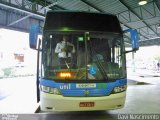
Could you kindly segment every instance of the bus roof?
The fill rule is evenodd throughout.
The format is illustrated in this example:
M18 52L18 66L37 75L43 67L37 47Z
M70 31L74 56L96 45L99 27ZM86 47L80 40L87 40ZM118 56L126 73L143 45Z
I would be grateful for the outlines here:
M91 32L89 31L102 32L109 32L118 33L122 33L122 30L119 22L116 16L115 15L98 13L88 12L70 11L49 11L46 16L46 18L44 26L44 31L60 31L64 32L71 31L84 31Z

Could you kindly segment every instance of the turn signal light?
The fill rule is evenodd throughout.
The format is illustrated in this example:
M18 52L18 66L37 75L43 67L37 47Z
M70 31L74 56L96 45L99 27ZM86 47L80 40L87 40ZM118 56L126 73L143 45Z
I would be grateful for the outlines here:
M61 72L60 75L61 78L71 78L71 76L72 78L71 73L67 72Z

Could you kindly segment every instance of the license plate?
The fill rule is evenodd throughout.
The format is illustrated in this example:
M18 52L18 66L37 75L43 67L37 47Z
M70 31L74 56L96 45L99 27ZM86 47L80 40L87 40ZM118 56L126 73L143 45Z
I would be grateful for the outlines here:
M76 88L96 88L96 84L94 83L92 84L76 84Z
M95 103L93 102L80 102L79 107L94 107Z

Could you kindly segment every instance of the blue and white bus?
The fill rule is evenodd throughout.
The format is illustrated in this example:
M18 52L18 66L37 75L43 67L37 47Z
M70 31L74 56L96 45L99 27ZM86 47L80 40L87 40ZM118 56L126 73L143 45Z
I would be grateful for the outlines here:
M37 96L38 102L40 99L40 107L42 111L78 111L105 110L122 108L125 103L127 85L127 81L126 62L125 55L127 52L136 51L138 48L138 38L137 31L131 29L124 31L122 31L120 24L116 16L108 14L86 12L70 11L49 11L46 16L42 34L42 40L37 40L37 36L39 31L38 27L34 26L31 28L30 37L30 47L34 49L38 50L37 73ZM68 36L68 40L73 46L71 47L65 46L69 53L73 48L74 45L75 52L71 54L69 63L67 60L63 64L59 64L59 60L58 55L55 51L57 43L61 42L61 40L63 35ZM127 31L131 37L131 41L132 51L125 51L124 35Z

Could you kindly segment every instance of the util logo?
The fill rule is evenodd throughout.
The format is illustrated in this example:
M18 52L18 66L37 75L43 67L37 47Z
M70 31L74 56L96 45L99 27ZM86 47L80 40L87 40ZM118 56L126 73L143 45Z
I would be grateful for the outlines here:
M71 89L71 88L70 84L62 84L64 85L60 85L60 89Z

